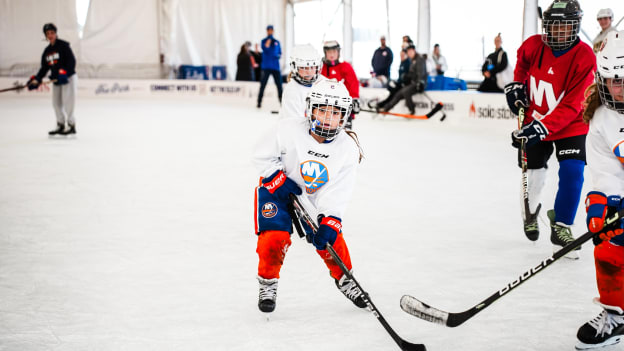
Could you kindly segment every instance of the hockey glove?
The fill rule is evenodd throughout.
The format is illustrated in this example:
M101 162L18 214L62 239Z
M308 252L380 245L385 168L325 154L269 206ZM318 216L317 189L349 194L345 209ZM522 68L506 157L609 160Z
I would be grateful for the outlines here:
M546 138L548 131L544 125L538 120L534 120L526 125L521 128L523 129L512 131L512 145L515 146L517 142L518 147L519 147L521 139L525 139L526 146L528 147Z
M68 83L68 77L66 71L63 69L59 69L59 73L58 74L56 83L59 85L63 85Z
M358 114L361 110L360 102L359 98L354 98L352 102L352 111L354 114Z
M264 188L265 188L272 194L280 200L285 201L289 201L289 194L292 193L296 195L302 194L302 192L298 185L295 182L288 178L284 172L280 170L276 171L270 176L262 180Z
M34 90L38 88L40 84L40 83L36 78L34 75L33 76L32 75L27 83L28 90Z
M527 98L526 87L523 83L517 82L511 82L504 87L504 92L506 96L507 102L510 109L513 114L518 115L521 107L528 108L528 102Z
M319 215L318 220L320 224L318 229L316 233L312 236L311 240L313 245L315 246L317 250L326 250L326 244L329 243L332 245L335 243L338 233L340 233L342 228L341 219L333 216L324 217L323 215Z
M586 205L587 218L586 220L589 231L593 233L602 233L598 236L603 240L607 241L616 236L624 233L624 222L620 220L605 226L605 219L611 216L619 210L623 208L620 196L614 195L608 197L602 192L593 191L588 193L585 203Z

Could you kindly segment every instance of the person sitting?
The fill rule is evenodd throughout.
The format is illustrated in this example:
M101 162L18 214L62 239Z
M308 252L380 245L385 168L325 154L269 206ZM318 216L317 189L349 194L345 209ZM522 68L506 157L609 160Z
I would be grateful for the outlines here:
M411 62L409 70L404 78L404 86L386 103L377 107L377 110L381 112L389 112L400 100L404 99L411 115L415 113L415 106L411 95L424 92L426 86L427 78L426 63L424 59L417 53L414 45L409 45L406 50L408 56Z
M389 81L387 87L389 94L384 100L376 104L376 106L374 107L369 103L369 107L374 108L381 108L381 107L389 102L404 85L405 76L409 70L411 61L406 52L406 50L400 50L400 56L401 62L399 68L398 75L398 79L394 81L392 80Z

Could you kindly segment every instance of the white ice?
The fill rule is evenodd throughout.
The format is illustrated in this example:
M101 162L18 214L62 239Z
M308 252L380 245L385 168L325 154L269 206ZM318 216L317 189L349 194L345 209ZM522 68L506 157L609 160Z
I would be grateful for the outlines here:
M253 189L258 180L249 158L258 131L276 120L276 115L250 107L220 106L194 100L79 100L77 104L78 137L74 139L48 139L46 132L55 126L50 98L21 99L2 97L0 105L0 350L396 350L396 345L373 315L357 309L338 292L323 263L309 244L295 236L281 273L276 312L268 319L257 310L256 238L253 232ZM354 123L366 155L343 227L357 277L389 323L405 340L426 344L429 350L573 350L577 328L601 311L590 300L597 295L591 243L583 246L580 261L560 260L464 324L453 329L431 324L404 313L399 306L400 296L408 293L438 308L458 312L471 307L550 255L549 228L541 222L542 234L536 245L527 240L522 231L519 202L520 173L509 138L514 121L409 121L392 118L376 119L362 113ZM556 162L552 162L545 193L543 217L554 201ZM578 235L585 232L584 213L580 208L573 231ZM587 178L584 194L591 184Z

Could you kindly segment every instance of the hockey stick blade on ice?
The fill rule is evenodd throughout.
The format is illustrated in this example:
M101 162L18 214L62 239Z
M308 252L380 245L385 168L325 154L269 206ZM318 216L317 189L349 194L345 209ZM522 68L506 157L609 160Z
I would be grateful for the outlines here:
M400 305L403 310L409 314L430 322L446 325L448 327L455 327L462 324L523 283L571 251L594 237L599 233L586 232L586 233L556 252L551 256L547 258L534 267L523 273L517 278L487 298L471 308L465 311L457 313L447 312L431 306L409 295L405 295L401 298ZM624 217L624 210L621 210L605 220L605 227L620 220Z
M426 351L425 344L413 344L401 338L391 327L373 303L368 294L361 286L357 280L353 276L331 245L327 242L326 249L330 254L333 260L338 264L344 275L353 281L357 287L362 292L362 296L369 309L382 325L401 349L407 351ZM302 222L308 225L315 233L319 227L312 219L294 194L290 194L290 198L292 206L290 211L295 226L301 237L305 235L301 226Z
M431 111L424 115L418 115L406 114L391 112L378 111L374 110L365 109L361 109L362 112L378 113L379 114L395 116L410 119L414 119L425 120L429 119L436 113L442 109L443 105L439 102ZM446 113L445 115L443 111L443 115L440 121L443 121L446 117Z

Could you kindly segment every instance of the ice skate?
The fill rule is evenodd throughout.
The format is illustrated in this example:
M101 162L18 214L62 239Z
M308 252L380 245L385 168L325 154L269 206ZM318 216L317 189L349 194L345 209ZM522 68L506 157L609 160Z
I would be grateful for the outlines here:
M75 135L76 133L75 125L69 124L68 123L68 128L63 131L57 134L67 136L71 135Z
M342 294L355 304L358 308L366 308L367 305L362 296L362 292L351 279L348 279L346 275L343 275L340 280L335 280L336 285Z
M48 135L51 136L63 135L64 131L65 133L65 128L64 124L57 124L57 128L53 130L48 132Z
M619 343L624 335L624 312L620 307L605 305L599 302L599 298L595 298L593 302L603 307L603 311L598 316L581 326L577 333L577 337L580 342L574 347L578 350L586 350L600 348Z
M550 221L551 229L551 241L553 245L553 253L561 249L575 240L572 234L570 227L558 222L555 222L555 214L554 210L549 210L547 214ZM579 246L572 251L565 255L566 258L573 259L579 259L580 257L578 253L581 247Z
M262 312L269 313L274 311L276 306L276 296L278 284L278 278L269 279L265 279L259 276L258 275L259 287L259 296L258 307Z

